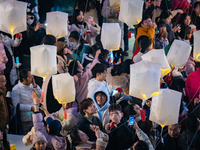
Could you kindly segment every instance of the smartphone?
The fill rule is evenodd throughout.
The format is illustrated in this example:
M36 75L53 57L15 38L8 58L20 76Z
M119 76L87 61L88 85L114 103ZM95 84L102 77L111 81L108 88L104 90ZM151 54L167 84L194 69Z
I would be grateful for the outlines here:
M19 64L19 57L16 57L16 61L17 67L21 66Z
M112 64L114 60L113 51L110 51L110 58Z
M129 119L129 123L127 123L131 126L134 125L134 121L135 117L134 116L130 116Z
M113 96L120 91L116 90L113 90L112 95Z

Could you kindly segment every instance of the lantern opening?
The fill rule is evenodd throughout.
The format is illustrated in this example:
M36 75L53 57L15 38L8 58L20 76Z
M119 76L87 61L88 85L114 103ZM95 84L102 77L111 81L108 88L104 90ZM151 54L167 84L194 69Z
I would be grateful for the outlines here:
M164 76L171 72L172 71L168 68L166 69L162 69L161 67L161 72L162 76Z
M196 57L196 60L200 61L200 55L199 53Z
M159 94L159 92L155 92L151 94L151 97L155 96Z

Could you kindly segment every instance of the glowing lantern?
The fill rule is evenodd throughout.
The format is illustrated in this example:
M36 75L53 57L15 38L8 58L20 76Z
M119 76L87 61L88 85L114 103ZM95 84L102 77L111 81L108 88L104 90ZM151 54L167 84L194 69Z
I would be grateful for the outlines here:
M143 100L146 100L151 97L158 94L159 92L158 93L160 86L160 82L161 72L160 74L161 65L157 63L153 63L148 61L141 60L143 61L130 65L130 83L129 94L132 96L139 98Z
M120 7L120 0L109 0L110 6L111 7Z
M40 46L35 46L30 48L31 54L31 72L32 74L43 78L44 80L47 76L57 73L57 62L56 60L57 48L56 46L44 45L38 45Z
M194 33L194 50L193 54L194 60L199 61L200 61L200 30L195 32Z
M61 73L63 74L53 75L52 78L53 92L54 96L58 101L61 104L69 103L75 101L75 86L73 77L68 73Z
M135 25L141 22L142 18L143 7L144 1L140 0L121 0L120 11L119 16L119 20L127 24L128 26Z
M191 46L187 43L183 41L179 40L174 40L174 41L171 46L167 55L167 58L170 65L174 67L183 67L183 66L187 61L190 55L191 51Z
M49 34L54 35L57 39L60 38L61 38L68 35L68 14L66 13L60 12L56 11L58 12L51 12L47 13L47 24L46 33Z
M120 27L118 23L103 23L101 34L101 41L104 48L105 49L112 51L113 50L118 50L120 48L121 38L121 31Z
M26 30L27 30L26 15L27 3L21 2L14 0L8 0L10 1L1 2L0 5L0 30L7 33L12 35L13 36L17 33L22 32Z
M169 89L160 89L159 94L159 95L153 97L152 99L150 115L150 120L156 123L161 125L163 127L167 125L177 124L178 122L179 112L181 101L182 93Z
M161 64L161 76L164 76L168 74L171 70L171 69L165 54L164 49L154 49L141 56L143 60L144 60L152 62Z

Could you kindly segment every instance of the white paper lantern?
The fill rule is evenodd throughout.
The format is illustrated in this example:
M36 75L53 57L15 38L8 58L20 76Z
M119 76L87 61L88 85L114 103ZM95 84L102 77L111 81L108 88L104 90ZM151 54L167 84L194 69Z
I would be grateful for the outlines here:
M44 45L38 45L40 46L35 46L30 48L31 54L31 73L34 75L41 77L45 79L48 76L57 73L57 62L56 60L57 48L56 46Z
M74 78L68 73L61 73L63 74L54 75L52 76L52 80L53 92L55 99L57 99L60 104L70 103L71 102L75 101L75 89Z
M0 0L0 3L3 2L7 1L5 0Z
M120 7L120 0L109 0L110 6L111 7Z
M110 50L110 51L114 50L118 50L120 48L121 38L121 31L120 27L118 23L103 23L102 27L101 36L101 41L104 49Z
M49 34L54 35L57 39L60 38L61 38L68 35L68 14L66 13L55 11L57 12L51 12L47 13L47 24L46 33Z
M195 32L194 33L194 49L193 54L194 60L199 61L200 61L200 30Z
M21 2L14 0L11 0L7 1L0 3L0 30L7 33L12 35L12 36L16 34L17 33L22 32L26 30L27 30L26 15L27 3Z
M128 26L135 25L141 22L142 18L143 7L144 1L140 0L121 0L120 11L119 16L119 20L127 24Z
M191 49L191 46L189 44L183 41L179 40L174 40L174 41L171 46L167 55L167 58L170 65L174 67L183 67L187 61L190 55L192 47Z
M161 64L161 75L162 77L168 74L171 70L171 69L165 54L164 49L154 49L152 50L151 50L145 54L141 56L143 60L149 61L152 62Z
M143 100L146 100L151 97L158 94L158 93L160 86L160 82L161 72L160 74L161 65L157 63L153 63L148 61L141 60L140 62L130 65L130 83L129 94L132 96L139 98Z
M151 105L150 116L150 120L156 123L161 125L163 127L167 125L177 124L178 122L179 112L181 101L181 99L182 93L169 89L162 89L159 91L159 95L155 96L153 96Z

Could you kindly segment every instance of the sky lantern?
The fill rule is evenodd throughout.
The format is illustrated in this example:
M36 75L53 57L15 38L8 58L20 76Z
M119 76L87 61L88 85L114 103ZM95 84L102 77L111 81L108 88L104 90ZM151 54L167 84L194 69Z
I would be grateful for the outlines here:
M53 75L52 77L53 93L56 100L57 98L57 100L60 104L64 104L69 103L75 101L75 89L74 78L68 73L61 73L63 74Z
M119 16L119 20L127 24L128 26L135 25L141 22L142 18L143 8L144 1L140 0L121 0L120 11Z
M27 30L26 15L27 3L21 2L14 0L7 0L9 1L1 2L0 3L0 31L2 31L4 32L12 35L12 37L16 34L23 31Z
M111 7L120 7L120 0L109 0L110 6Z
M68 35L68 14L66 13L61 12L57 11L53 12L51 12L47 13L47 24L46 33L54 36L58 39L64 37Z
M104 49L106 49L112 51L119 50L121 42L121 31L120 27L118 23L103 23L102 27L101 36L101 41Z
M129 94L132 96L139 98L143 100L146 100L151 97L159 94L160 84L160 79L161 75L160 71L161 69L161 65L157 63L153 63L148 61L143 60L139 62L131 65L130 66L130 83Z
M174 41L171 46L167 55L167 58L170 65L174 67L180 68L184 66L188 59L190 55L192 47L191 49L191 46L189 44L183 41L179 40L174 40Z
M168 89L160 89L159 94L160 95L154 96L153 95L152 100L150 114L150 120L160 125L161 125L162 129L165 126L169 125L176 124L178 123L179 113L181 102L182 93L174 90Z
M161 64L161 75L162 77L168 74L169 72L170 74L171 69L165 54L164 49L154 49L141 56L143 60L144 60L152 62Z
M57 62L56 60L57 48L56 46L46 45L38 45L40 46L35 46L30 48L31 54L31 73L36 76L42 77L44 80L47 76L58 73L57 72Z
M196 31L194 33L194 45L193 56L195 61L199 61L200 63L200 30Z

